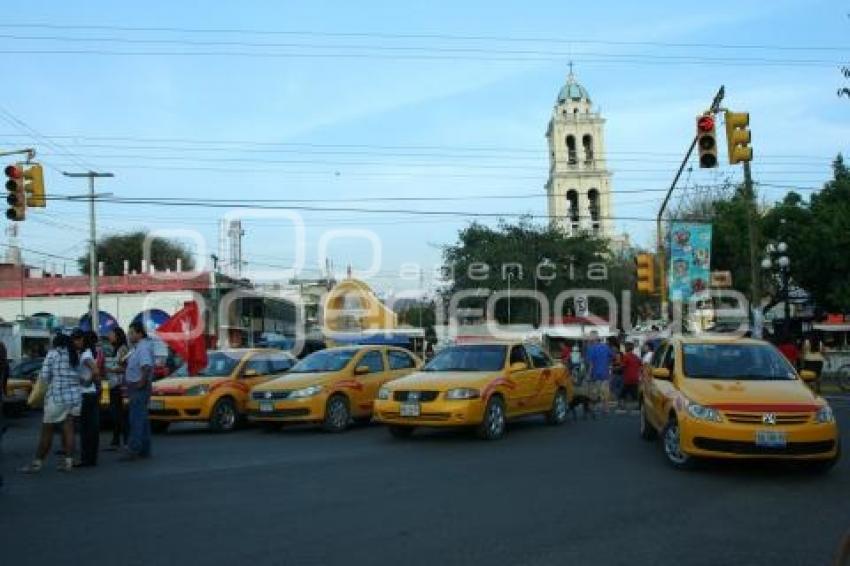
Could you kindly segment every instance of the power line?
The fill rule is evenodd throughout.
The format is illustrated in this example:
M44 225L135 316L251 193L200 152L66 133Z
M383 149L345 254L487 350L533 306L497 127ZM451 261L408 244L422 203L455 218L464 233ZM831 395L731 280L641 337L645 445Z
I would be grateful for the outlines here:
M610 40L588 39L565 39L561 37L530 37L495 35L466 35L439 33L340 32L331 32L311 30L265 30L238 28L201 28L154 26L87 25L41 23L17 23L13 24L0 24L0 28L69 30L88 31L155 32L198 34L233 34L263 36L291 36L351 38L376 38L394 40L404 40L417 39L473 42L490 41L498 42L549 43L571 45L584 44L676 48L699 48L793 51L850 51L850 46L767 44L737 44L715 43Z

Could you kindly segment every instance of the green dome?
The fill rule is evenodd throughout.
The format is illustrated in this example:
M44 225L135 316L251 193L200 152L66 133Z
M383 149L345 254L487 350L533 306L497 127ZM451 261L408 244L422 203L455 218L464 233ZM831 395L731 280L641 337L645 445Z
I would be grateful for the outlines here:
M558 103L562 103L569 100L574 101L579 101L584 100L590 103L590 96L586 89L576 81L571 71L567 79L567 83L560 89L557 100Z

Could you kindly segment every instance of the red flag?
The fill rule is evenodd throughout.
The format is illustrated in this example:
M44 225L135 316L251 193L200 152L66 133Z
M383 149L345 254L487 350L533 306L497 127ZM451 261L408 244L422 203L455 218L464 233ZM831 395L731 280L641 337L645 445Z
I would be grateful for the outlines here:
M155 331L165 343L187 363L190 376L207 366L207 359L205 339L201 325L201 318L197 303L193 301L185 302L184 307L172 316Z

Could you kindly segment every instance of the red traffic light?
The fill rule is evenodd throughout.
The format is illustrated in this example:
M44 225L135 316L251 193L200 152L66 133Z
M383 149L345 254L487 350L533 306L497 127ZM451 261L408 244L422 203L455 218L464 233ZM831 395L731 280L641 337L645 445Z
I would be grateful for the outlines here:
M698 118L697 125L698 130L705 133L713 131L715 127L715 122L712 116L705 115Z
M21 168L15 165L9 165L5 167L4 172L7 177L14 179L20 179L23 174Z

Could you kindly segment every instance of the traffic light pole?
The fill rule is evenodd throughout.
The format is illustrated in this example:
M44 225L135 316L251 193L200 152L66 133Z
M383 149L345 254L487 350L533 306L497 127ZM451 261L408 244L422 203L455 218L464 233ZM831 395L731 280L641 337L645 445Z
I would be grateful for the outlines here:
M96 333L99 331L98 283L97 277L96 227L95 204L95 193L94 186L95 178L110 178L115 176L111 173L90 171L82 173L75 173L63 172L63 175L72 178L89 178L89 206L90 228L89 255L90 312L90 316L91 330Z
M662 219L670 198L697 144L698 136L695 135L677 172L664 198L656 219L657 253L658 271L660 282L659 286L661 305L661 316L664 321L668 320L669 304L667 298L666 253L662 229ZM722 84L713 100L709 109L710 114L718 113L722 101L725 95L725 88Z

